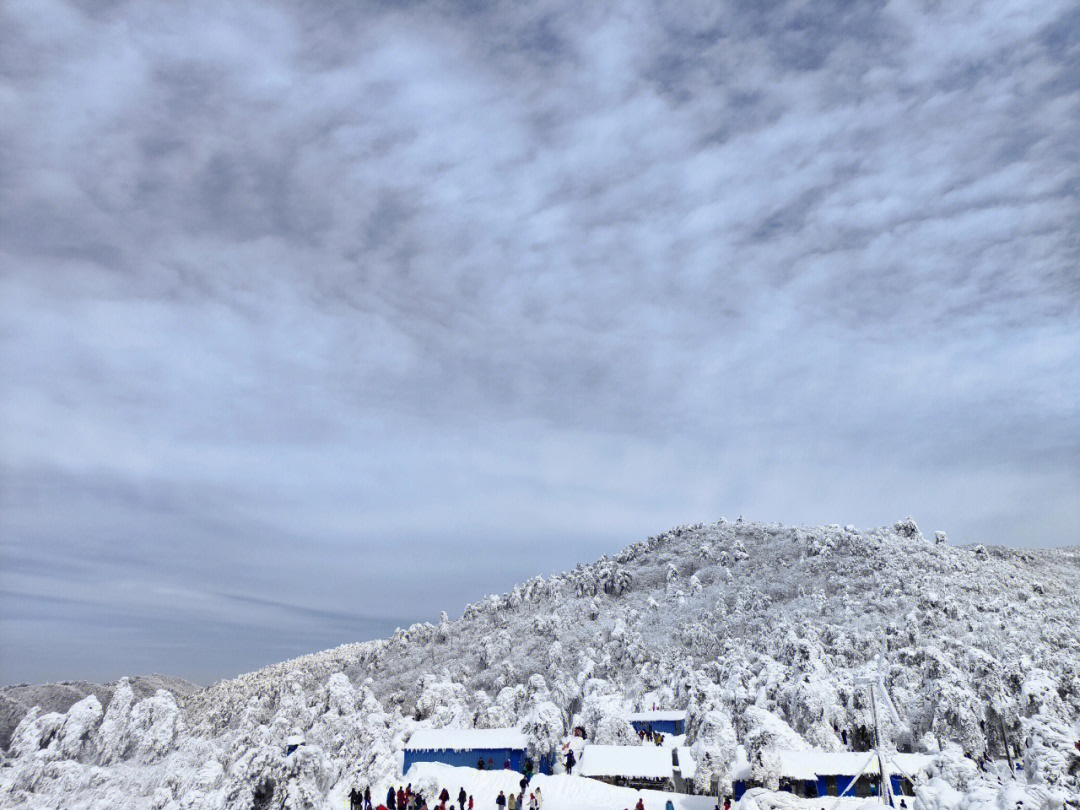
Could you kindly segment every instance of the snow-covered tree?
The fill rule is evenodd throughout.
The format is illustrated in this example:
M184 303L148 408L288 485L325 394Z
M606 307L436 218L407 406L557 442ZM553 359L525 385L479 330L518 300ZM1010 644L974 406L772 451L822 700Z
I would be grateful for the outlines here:
M738 745L737 736L730 715L719 706L719 701L714 701L715 708L707 709L702 713L696 731L693 750L697 765L694 780L699 793L710 793L716 786L722 795L728 795L732 792L731 773L736 757Z

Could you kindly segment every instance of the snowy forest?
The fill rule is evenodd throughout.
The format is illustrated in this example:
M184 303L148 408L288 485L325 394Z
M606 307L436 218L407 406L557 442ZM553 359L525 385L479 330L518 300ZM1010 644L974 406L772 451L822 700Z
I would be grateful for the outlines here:
M1080 792L1080 547L1047 550L951 545L942 532L927 538L910 518L888 527L863 531L851 526L800 527L733 521L678 527L556 576L534 578L468 605L460 616L401 628L390 638L351 644L280 663L178 698L164 689L140 701L123 680L105 706L92 694L62 713L31 709L18 724L0 767L0 806L15 808L341 808L348 789L363 784L377 793L402 780L402 748L416 728L522 728L535 754L552 754L576 725L598 744L637 743L627 715L642 708L688 709L686 744L696 759L695 785L700 792L729 792L736 758L749 763L757 783L776 790L775 750L840 750L872 747L872 709L855 679L880 674L900 717L880 716L881 744L892 751L933 753L935 767L917 783L913 810L1067 808ZM1009 781L976 766L984 757L1015 762L1017 776ZM285 740L301 734L307 744L287 754Z

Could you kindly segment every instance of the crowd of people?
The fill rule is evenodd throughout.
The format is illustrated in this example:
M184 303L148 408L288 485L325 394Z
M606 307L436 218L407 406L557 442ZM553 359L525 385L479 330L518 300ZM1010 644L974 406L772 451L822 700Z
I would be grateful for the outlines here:
M508 795L501 790L495 800L497 810L539 810L543 803L543 796L539 786L529 793L529 798L525 800L525 791L528 784L523 780L521 786L521 791L516 794L512 792Z
M657 746L662 746L665 738L664 734L654 731L651 726L646 726L646 728L638 730L638 734L639 738L644 745L646 742L654 744Z
M413 790L411 783L404 787L389 788L383 803L373 807L370 786L361 791L356 786L351 790L349 796L349 810L453 810L455 806L447 789L443 788L431 806L419 790ZM474 801L472 796L467 794L462 787L457 796L456 810L474 810Z
M353 787L349 794L349 810L475 810L474 798L461 787L456 795L456 803L448 790L444 787L430 805L419 790L414 790L411 783L403 787L389 787L384 802L373 806L370 787L366 787L362 792L358 787ZM522 778L519 793L500 791L494 802L497 810L541 810L543 803L543 795L539 786L528 792L528 798L525 798L529 780Z

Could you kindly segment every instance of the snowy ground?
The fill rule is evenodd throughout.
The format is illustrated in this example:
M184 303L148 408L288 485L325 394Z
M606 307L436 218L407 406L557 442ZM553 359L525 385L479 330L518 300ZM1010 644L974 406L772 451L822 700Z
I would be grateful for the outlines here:
M716 802L715 797L687 795L667 792L614 787L593 779L562 774L550 776L538 775L531 780L529 791L539 786L544 798L543 810L633 810L640 796L647 810L664 810L666 802L671 801L676 810L712 810ZM485 771L436 763L416 763L405 776L401 784L410 783L427 797L435 797L445 786L454 800L461 788L473 796L476 810L498 810L495 800L501 790L508 794L519 791L520 773L507 770ZM822 800L804 800L790 794L759 790L747 792L742 800L734 805L734 810L817 810ZM883 805L876 801L844 798L836 810L882 810ZM330 808L347 808L347 789L343 784L330 795ZM385 796L386 786L380 786L377 796ZM835 799L830 798L825 810L831 810Z
M539 786L544 796L543 810L621 810L634 807L640 795L644 800L646 810L664 810L665 802L671 799L676 810L711 810L715 804L715 798L683 795L656 791L641 791L610 786L596 780L582 777L561 775L547 776L533 776L529 790ZM423 790L426 796L435 796L444 786L455 798L461 786L474 797L476 810L496 810L495 800L500 791L518 793L521 774L510 770L480 771L472 768L454 767L436 763L415 763L404 778L402 783L411 783L415 789ZM334 796L334 807L346 807L345 796L348 792L342 787L340 796ZM385 786L379 795L385 794Z

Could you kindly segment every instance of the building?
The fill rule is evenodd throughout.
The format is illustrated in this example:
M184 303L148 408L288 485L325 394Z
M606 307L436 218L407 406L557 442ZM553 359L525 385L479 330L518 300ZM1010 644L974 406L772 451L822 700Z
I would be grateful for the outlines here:
M674 791L674 762L673 749L649 745L599 745L591 744L584 746L574 773L602 781L608 784L633 788Z
M881 791L881 767L875 752L828 752L812 751L780 751L774 752L779 761L779 789L806 798L844 795L858 797L878 796ZM933 758L926 754L894 754L885 769L894 795L914 796L913 785L909 778L926 771ZM734 798L738 800L747 788L757 786L750 778L746 768L733 781Z
M684 734L687 714L686 710L660 710L653 711L630 713L629 720L635 731L646 731L651 730L662 734L675 736Z
M590 745L584 745L574 773L617 786L689 793L693 793L693 780L696 773L696 762L690 749L683 747L659 747L651 745Z
M512 771L523 772L529 756L527 736L516 728L477 729L442 728L438 729L420 729L414 732L405 746L404 753L403 772L407 772L414 762L437 762L454 766L476 768L482 760L484 768L503 769L508 761ZM535 773L551 773L550 758L544 757L532 762Z

